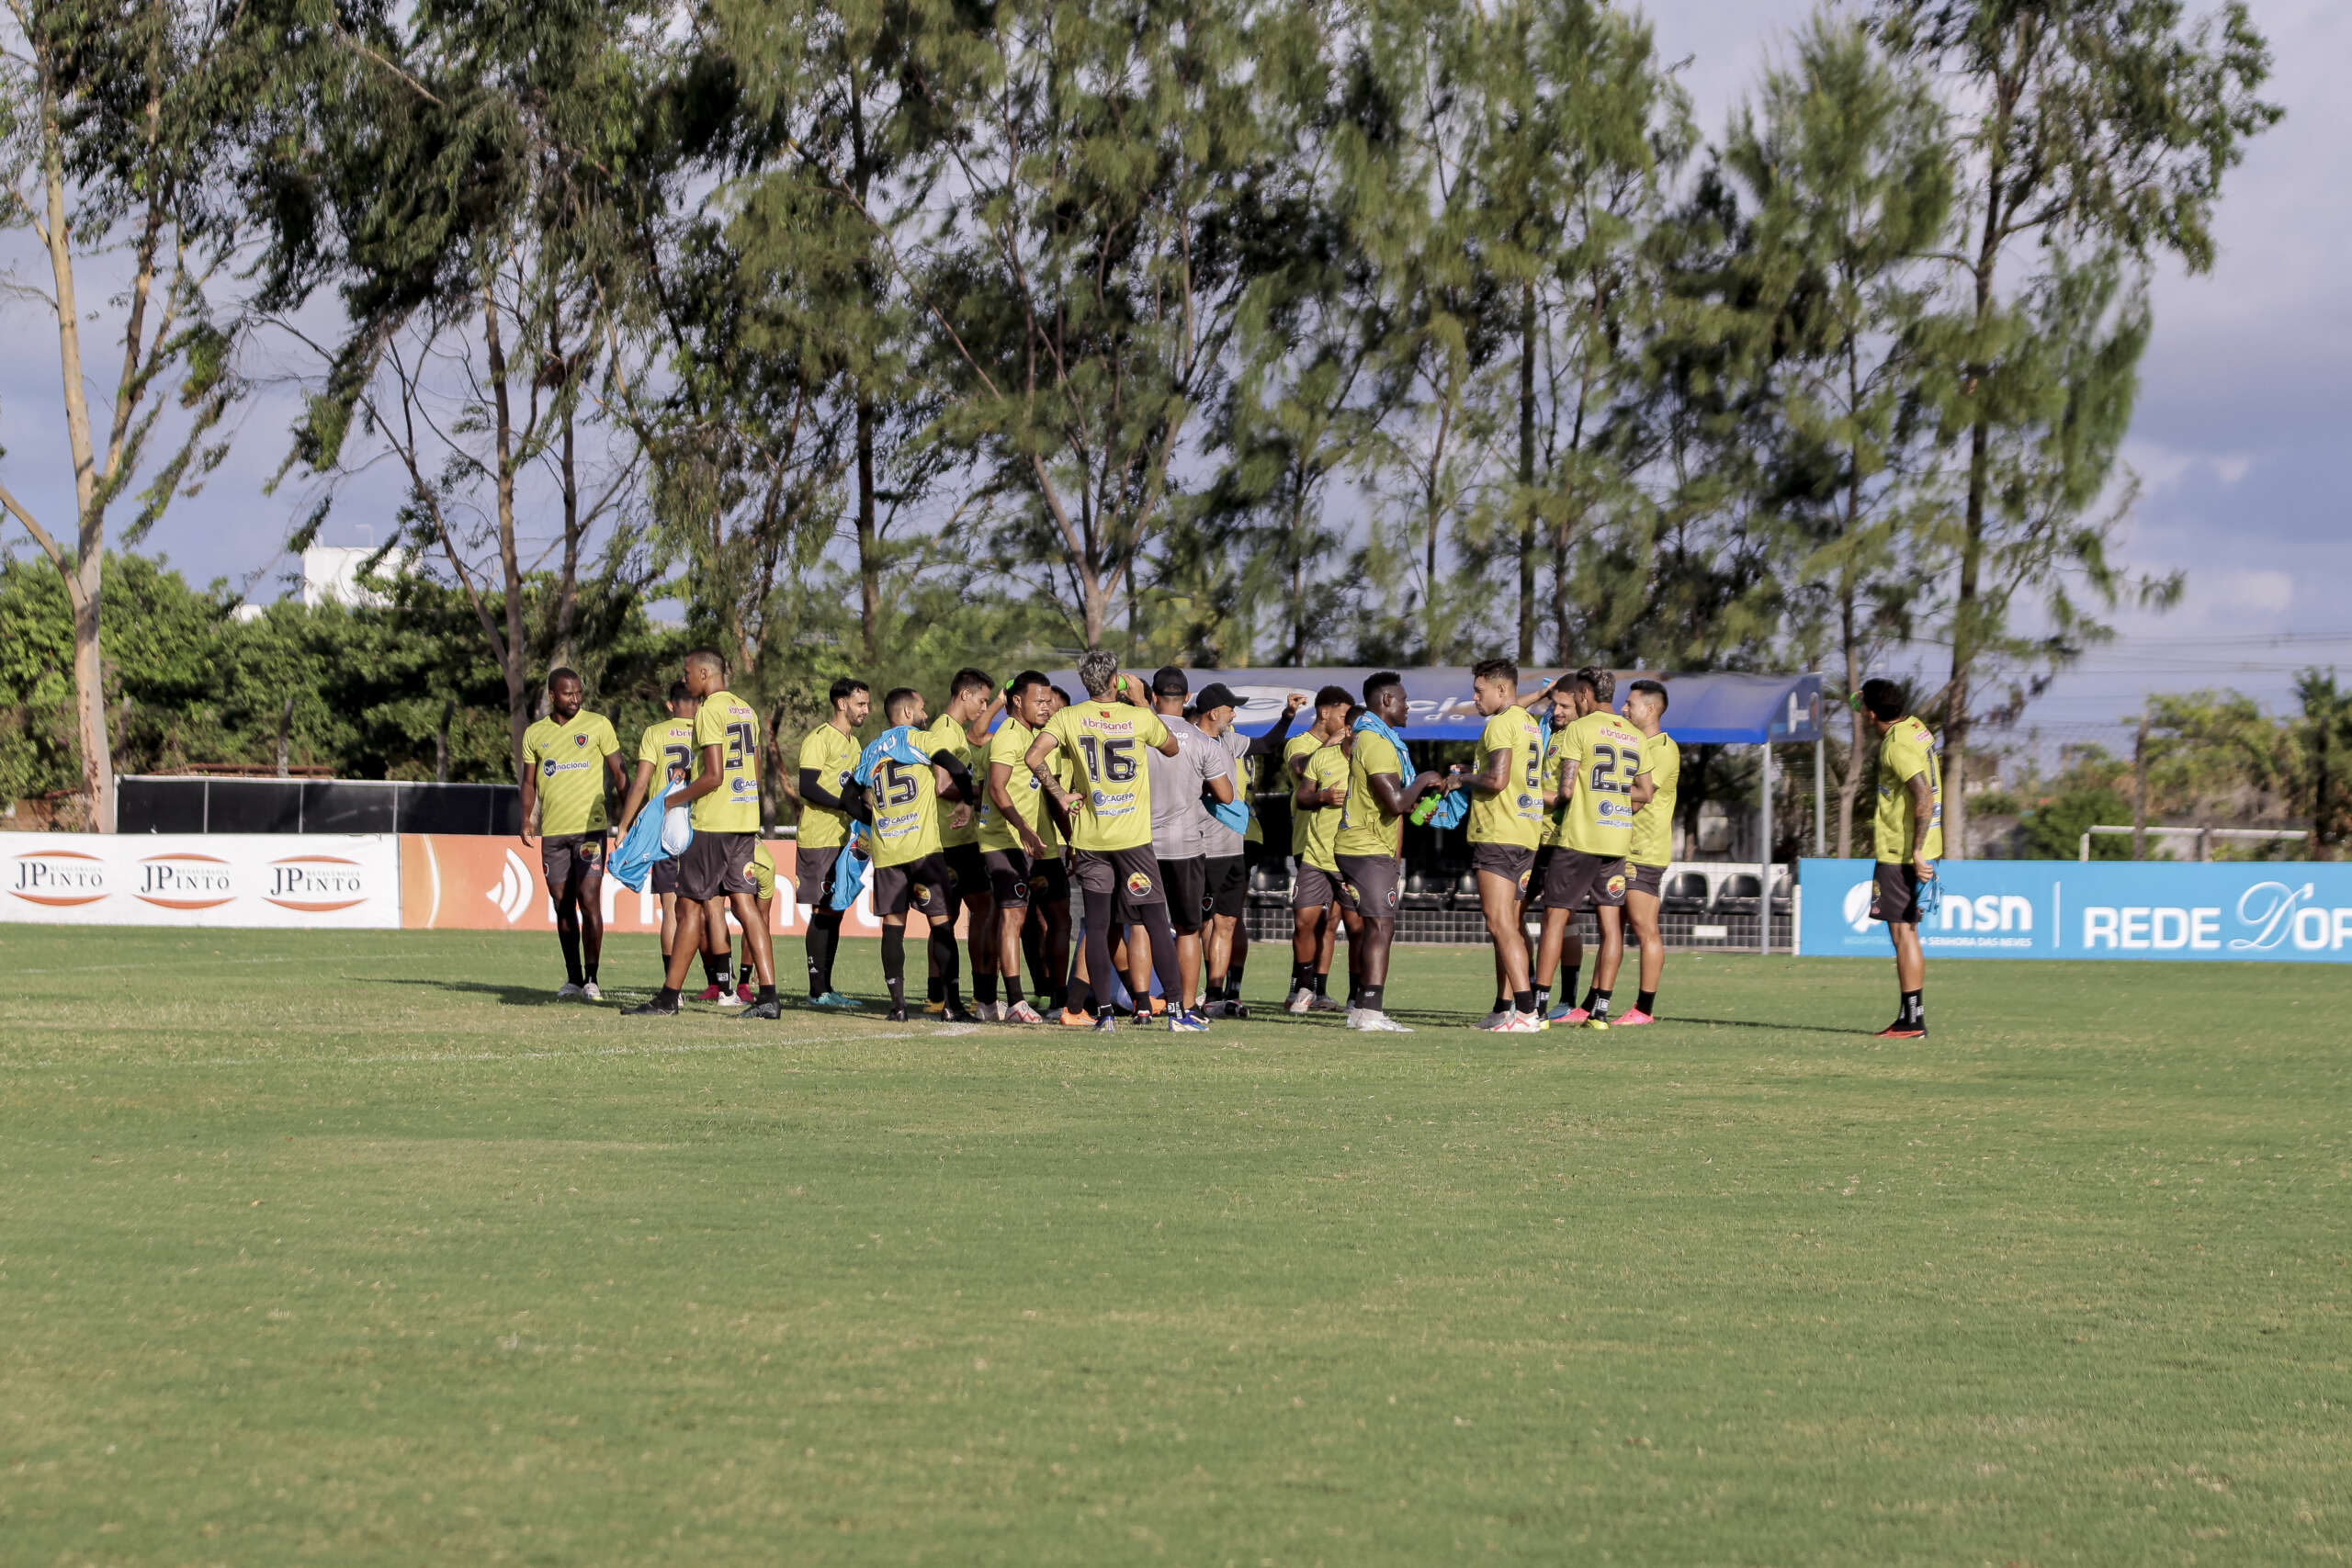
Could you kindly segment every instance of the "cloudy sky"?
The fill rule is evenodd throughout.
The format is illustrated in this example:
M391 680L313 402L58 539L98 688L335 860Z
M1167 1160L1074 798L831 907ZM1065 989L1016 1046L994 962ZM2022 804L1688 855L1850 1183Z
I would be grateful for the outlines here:
M2285 122L2259 140L2230 182L2219 219L2220 263L2206 277L2162 276L2155 291L2155 327L2127 458L2143 482L2125 558L2147 570L2188 572L2187 599L2170 615L2122 616L2120 638L2062 679L2035 711L2046 740L2105 733L2149 691L2228 684L2278 703L2296 670L2312 663L2352 665L2352 542L2340 469L2352 394L2352 212L2326 171L2352 160L2352 105L2334 80L2352 51L2352 7L2320 0L2253 0L2255 19L2272 42L2277 68L2268 95L2288 107ZM262 491L281 454L288 401L282 394L255 401L230 461L198 501L177 506L149 542L195 580L259 578L254 597L270 597L288 565L277 547L306 497ZM56 401L55 330L35 306L1 299L0 477L28 503L53 515L71 499ZM1808 11L1806 0L1657 0L1649 7L1667 59L1691 57L1682 72L1711 134ZM0 259L31 281L43 272L21 229L0 236ZM364 543L365 497L327 542ZM6 548L29 548L10 524Z

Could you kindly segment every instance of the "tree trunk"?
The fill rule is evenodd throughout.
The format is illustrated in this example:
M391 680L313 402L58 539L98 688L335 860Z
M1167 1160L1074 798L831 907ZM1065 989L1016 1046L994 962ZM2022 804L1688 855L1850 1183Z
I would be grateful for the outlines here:
M2148 807L2148 786L2146 759L2148 722L2144 712L2138 721L2133 757L2133 816L2132 859L2136 862L2145 861Z
M1841 599L1841 628L1850 735L1849 750L1841 773L1838 797L1837 854L1839 860L1852 858L1854 806L1859 796L1866 750L1864 716L1851 705L1850 695L1859 692L1861 679L1860 651L1855 631L1856 611L1852 592L1849 588Z
M881 572L874 468L876 412L872 398L861 391L855 408L855 460L856 477L855 525L860 592L860 624L865 660L870 669L880 662Z
M1535 470L1535 367L1537 315L1533 283L1522 285L1521 330L1521 348L1519 374L1519 502L1521 511L1519 528L1517 661L1524 667L1534 660L1536 616L1534 555L1538 525L1532 502Z
M514 525L514 464L513 457L514 432L505 359L494 296L487 287L482 297L486 350L494 412L496 457L495 505L504 601L505 640L503 672L507 689L512 766L519 780L524 769L525 736L531 721L527 649L524 634L523 594Z
M576 421L574 409L568 406L564 412L560 453L563 535L560 570L552 620L550 645L552 663L577 666L576 634L578 567L582 527L579 508L576 460Z
M454 716L455 705L453 698L445 700L435 739L435 769L434 781L437 784L447 784L448 775L450 729Z

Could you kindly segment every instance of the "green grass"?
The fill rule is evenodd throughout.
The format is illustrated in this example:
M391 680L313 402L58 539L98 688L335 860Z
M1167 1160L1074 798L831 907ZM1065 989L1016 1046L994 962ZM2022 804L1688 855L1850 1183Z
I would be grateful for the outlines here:
M650 1022L543 1001L553 954L544 938L10 931L0 946L0 1560L9 1563L2290 1563L2352 1555L2346 976L2317 967L1945 964L1931 976L1932 1043L1885 1047L1864 1036L1892 1011L1888 968L1847 961L1677 956L1657 1029L1504 1040L1451 1027L1385 1038L1275 1019L1193 1038L892 1026L797 1013L766 1026L712 1013ZM1404 952L1391 998L1414 1022L1487 1001L1481 953ZM1281 955L1261 950L1254 993L1280 985ZM646 948L627 942L606 969L645 972Z

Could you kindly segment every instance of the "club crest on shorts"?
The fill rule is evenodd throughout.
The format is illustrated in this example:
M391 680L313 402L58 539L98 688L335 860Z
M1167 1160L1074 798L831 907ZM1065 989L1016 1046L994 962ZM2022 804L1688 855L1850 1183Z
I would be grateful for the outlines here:
M1397 906L1399 899L1399 889L1392 885L1386 891L1385 902L1389 908L1394 908Z
M1624 874L1619 874L1611 876L1606 885L1608 893L1611 897L1622 898L1627 887L1627 879Z
M1016 881L1012 887L1012 900L1017 902L1025 902L1029 896L1029 887L1025 882Z
M911 890L913 899L918 907L928 907L932 898L932 887L927 884L916 883Z
M1125 888L1131 896L1139 897L1148 895L1152 890L1153 886L1151 878L1147 874L1138 871L1130 873L1125 880Z
M1361 895L1355 885L1351 882L1341 881L1340 887L1347 899L1352 903L1362 903Z
M1531 886L1532 874L1532 871L1522 871L1519 875L1517 881L1518 891L1523 899Z

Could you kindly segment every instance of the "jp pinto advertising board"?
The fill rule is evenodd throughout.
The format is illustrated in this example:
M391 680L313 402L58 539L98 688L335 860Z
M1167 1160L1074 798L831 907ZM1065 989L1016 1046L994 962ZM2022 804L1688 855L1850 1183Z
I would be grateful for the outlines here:
M1939 863L1940 897L1921 926L1922 947L1931 958L2000 957L2149 961L2352 963L2352 865L2318 863L2114 863L1970 861ZM1869 917L1873 866L1869 862L1807 859L1801 865L1804 903L1800 946L1805 955L1884 956L1890 950L1884 927Z
M393 929L400 925L398 852L390 835L125 835L0 834L0 920L46 924Z

